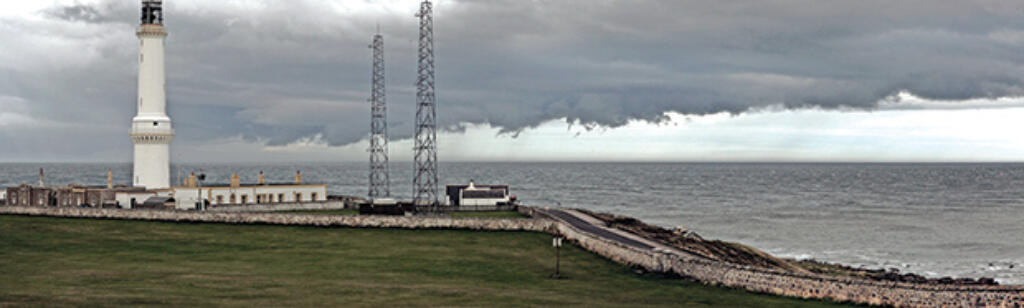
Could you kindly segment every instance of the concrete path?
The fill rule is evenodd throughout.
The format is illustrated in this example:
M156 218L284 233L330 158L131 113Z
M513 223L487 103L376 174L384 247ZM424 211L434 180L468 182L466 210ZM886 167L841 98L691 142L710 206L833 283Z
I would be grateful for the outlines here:
M647 250L657 250L664 253L669 253L684 258L702 258L689 252L683 251L631 233L615 228L607 227L603 221L584 213L577 211L568 209L548 208L541 209L539 207L537 210L554 218L562 221L581 231L586 232L605 239L636 248Z

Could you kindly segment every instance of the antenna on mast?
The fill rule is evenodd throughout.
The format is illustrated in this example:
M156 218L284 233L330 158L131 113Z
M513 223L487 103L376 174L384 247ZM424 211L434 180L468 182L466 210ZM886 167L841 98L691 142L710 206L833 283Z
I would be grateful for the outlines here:
M379 23L378 32L374 37L370 47L373 51L373 63L371 83L371 96L369 100L371 104L371 114L370 157L369 191L368 196L371 200L382 197L390 197L389 178L389 168L388 164L389 158L386 113L385 70L383 36L379 34Z
M421 3L420 10L416 15L419 19L418 73L417 86L417 106L415 130L414 161L415 175L414 179L413 204L418 207L430 207L430 210L437 210L439 206L438 197L437 149L436 124L436 110L433 31L432 5L429 0L425 0Z

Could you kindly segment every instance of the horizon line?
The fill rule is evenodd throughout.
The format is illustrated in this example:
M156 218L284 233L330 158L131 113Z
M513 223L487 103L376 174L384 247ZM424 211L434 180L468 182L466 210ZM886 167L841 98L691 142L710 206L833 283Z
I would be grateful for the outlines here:
M707 160L573 160L451 160L449 161L439 161L440 164L453 163L599 163L629 163L642 164L646 163L659 164L1024 164L1024 160L978 160L974 161L962 160L880 160L876 161L866 160L723 160L719 161ZM368 162L361 160L310 160L282 161L268 160L266 161L196 161L170 162L174 165L193 164L224 164L231 165L254 164L325 164L336 163L351 164ZM7 161L0 164L132 164L132 161ZM396 161L400 164L413 163L402 161Z

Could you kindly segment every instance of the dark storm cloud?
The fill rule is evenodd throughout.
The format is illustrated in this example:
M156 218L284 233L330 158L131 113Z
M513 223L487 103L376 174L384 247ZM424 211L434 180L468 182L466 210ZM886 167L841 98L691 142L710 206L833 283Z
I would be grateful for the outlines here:
M559 118L589 126L621 126L631 120L662 121L666 112L700 115L723 112L738 113L774 106L793 108L870 108L904 90L935 101L1024 95L1024 1L581 1L462 0L440 2L436 18L438 120L443 127L458 131L463 123L488 123L511 133ZM180 140L203 141L235 135L276 146L319 135L334 146L360 141L368 132L369 40L378 22L386 38L390 132L396 138L407 138L412 134L416 38L415 3L403 10L354 13L331 9L328 1L266 1L258 5L245 5L167 2L168 101ZM133 111L136 1L111 1L100 4L49 8L44 17L66 21L69 30L83 23L109 30L100 38L82 38L80 32L5 20L2 25L42 35L65 36L97 55L70 67L26 70L14 65L0 68L0 96L18 97L32 103L32 114L74 122L98 122L126 126ZM108 143L124 146L128 138L121 138Z

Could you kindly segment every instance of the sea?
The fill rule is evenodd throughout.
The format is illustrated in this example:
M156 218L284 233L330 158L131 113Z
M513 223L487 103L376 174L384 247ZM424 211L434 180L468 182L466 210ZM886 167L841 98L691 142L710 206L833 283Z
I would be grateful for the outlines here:
M766 163L570 163L456 162L439 164L440 183L511 184L512 193L525 205L577 208L630 216L665 228L686 227L706 238L740 242L782 257L817 260L873 269L891 269L933 277L991 277L1003 284L1024 284L1024 164L872 164ZM326 183L330 194L365 196L367 192L368 163L345 162L337 163L294 163L172 164L172 183L178 183L192 171L206 173L208 183L227 183L232 173L238 173L245 182L255 182L260 170L273 182L292 182L296 171L302 172L305 183ZM130 183L131 167L130 163L0 163L0 187L38 182L39 168L45 168L47 185L83 184L105 185L107 168L112 169L117 183ZM410 198L412 187L412 163L391 163L391 192L395 198Z

